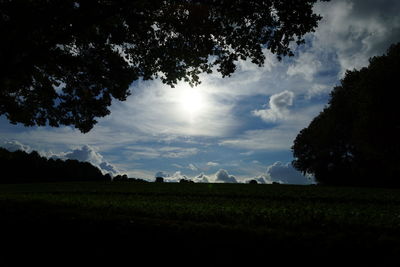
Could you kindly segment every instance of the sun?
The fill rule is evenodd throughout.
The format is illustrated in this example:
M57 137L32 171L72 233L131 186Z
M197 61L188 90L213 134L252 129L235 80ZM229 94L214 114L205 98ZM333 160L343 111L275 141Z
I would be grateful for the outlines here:
M202 94L197 90L193 88L185 88L184 90L183 88L180 98L180 102L182 106L183 109L189 112L196 112L200 111L203 107L204 105L203 101L204 101Z
M206 103L206 99L204 95L201 90L197 88L185 87L181 89L178 97L178 101L180 106L181 111L191 119L194 119L200 115L205 111Z

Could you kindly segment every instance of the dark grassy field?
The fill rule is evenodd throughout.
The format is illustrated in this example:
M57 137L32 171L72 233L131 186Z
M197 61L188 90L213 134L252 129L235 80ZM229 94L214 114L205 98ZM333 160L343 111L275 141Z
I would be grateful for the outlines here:
M48 253L61 256L92 255L98 260L107 255L123 255L135 258L146 255L174 258L192 256L201 259L218 259L224 262L233 261L241 257L266 259L284 255L307 258L323 255L327 262L350 255L355 259L366 259L372 256L388 265L400 252L400 189L341 188L306 186L229 184L222 184L94 183L77 183L0 185L1 239L6 248L1 251L5 254L17 251L28 252L36 256Z

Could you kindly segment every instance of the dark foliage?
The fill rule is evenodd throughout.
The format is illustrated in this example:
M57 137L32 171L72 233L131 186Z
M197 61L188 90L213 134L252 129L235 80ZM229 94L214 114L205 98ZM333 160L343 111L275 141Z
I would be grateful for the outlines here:
M124 175L116 175L113 179L113 181L120 182L126 182L128 181L128 177L125 173Z
M2 174L0 179L0 183L16 183L49 182L76 181L110 181L110 174L103 175L99 169L87 162L82 162L75 160L68 160L64 161L59 159L49 159L42 157L35 151L28 153L21 151L11 152L0 147L0 167Z
M163 183L164 182L164 178L162 177L156 177L155 182L158 183Z
M114 182L121 182L138 183L145 183L149 181L143 180L145 179L135 178L127 178L129 177L125 174L123 175L117 175L111 180Z
M194 183L194 181L187 179L181 179L180 178L179 183L184 184L189 184Z
M345 76L340 85L334 88L328 106L312 121L310 125L299 133L292 147L295 159L293 163L296 168L305 173L314 174L316 179L320 184L343 185L388 186L400 186L400 119L398 109L400 74L400 43L390 47L386 55L371 58L369 66L359 70L347 71Z
M235 61L248 58L260 67L264 62L263 48L267 48L279 57L293 54L288 45L294 41L300 44L304 42L303 35L314 30L321 17L313 13L312 7L318 0L270 0L266 1L252 0L219 1L215 0L173 0L169 1L151 0L110 1L88 0L19 1L0 1L0 60L1 64L0 79L0 115L4 114L11 123L22 123L27 126L40 125L72 125L84 132L88 132L96 122L95 118L108 115L112 99L124 101L129 94L128 86L135 80L159 77L165 83L171 85L182 79L195 85L199 83L199 74L203 72L210 73L214 68L224 76L228 76L236 70Z
M131 183L148 183L148 181L140 178L128 178L128 179L127 181Z

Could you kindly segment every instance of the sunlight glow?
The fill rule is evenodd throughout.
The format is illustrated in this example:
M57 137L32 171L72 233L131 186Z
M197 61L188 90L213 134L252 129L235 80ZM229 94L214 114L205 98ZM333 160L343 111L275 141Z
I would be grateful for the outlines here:
M206 99L204 95L201 91L200 89L196 88L185 87L180 90L179 94L178 99L177 99L181 109L181 111L186 113L182 115L188 115L190 120L192 120L199 116L204 112L205 112L206 103Z

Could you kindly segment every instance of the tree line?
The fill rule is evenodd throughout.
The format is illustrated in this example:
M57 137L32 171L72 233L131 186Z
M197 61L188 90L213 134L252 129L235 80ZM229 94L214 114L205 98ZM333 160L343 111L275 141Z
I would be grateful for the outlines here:
M2 174L0 179L0 183L23 183L46 182L84 181L111 181L111 176L108 174L103 175L100 169L87 162L81 162L77 160L65 160L41 157L37 151L33 151L29 153L22 151L11 152L3 148L0 148L0 167Z

